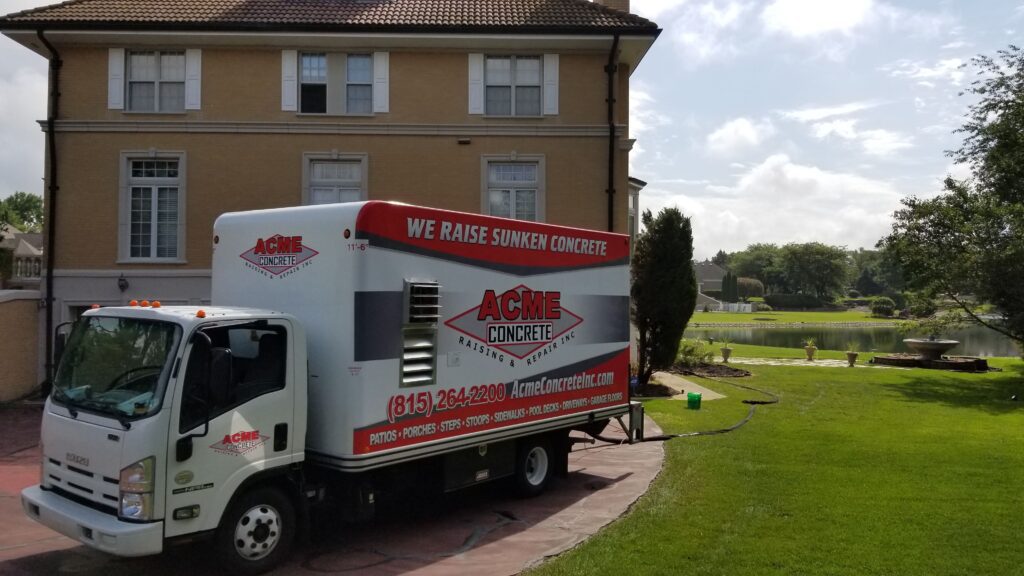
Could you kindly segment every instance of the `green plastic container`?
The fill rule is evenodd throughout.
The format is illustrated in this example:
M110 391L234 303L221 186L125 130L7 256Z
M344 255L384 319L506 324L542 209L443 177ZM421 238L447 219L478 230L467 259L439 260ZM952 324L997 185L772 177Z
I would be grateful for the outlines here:
M695 392L688 392L687 397L688 409L699 410L701 407L701 401L702 397L701 393Z

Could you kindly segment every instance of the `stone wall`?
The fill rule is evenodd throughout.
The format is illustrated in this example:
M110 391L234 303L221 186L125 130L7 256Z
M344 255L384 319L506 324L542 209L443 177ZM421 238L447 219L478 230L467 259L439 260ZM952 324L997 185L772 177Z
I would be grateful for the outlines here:
M38 384L37 374L39 354L39 319L40 311L38 305L41 296L39 291L31 290L0 290L0 368L0 402L5 402L24 397L35 389Z

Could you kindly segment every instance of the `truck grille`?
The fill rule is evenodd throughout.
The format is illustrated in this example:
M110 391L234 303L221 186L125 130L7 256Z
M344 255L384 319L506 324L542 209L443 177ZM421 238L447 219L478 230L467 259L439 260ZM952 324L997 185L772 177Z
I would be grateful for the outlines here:
M440 318L440 285L436 282L413 282L407 281L405 285L405 322L403 328L403 349L401 367L401 387L408 387L429 385L435 383L437 324Z
M48 488L70 499L106 513L115 514L118 502L119 484L118 479L101 475L77 466L70 465L53 458L46 457L43 463L45 474L49 484Z

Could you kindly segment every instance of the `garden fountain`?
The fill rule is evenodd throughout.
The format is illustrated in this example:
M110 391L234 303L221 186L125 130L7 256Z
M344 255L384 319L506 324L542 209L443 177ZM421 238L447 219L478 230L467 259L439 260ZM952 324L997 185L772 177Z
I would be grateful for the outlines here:
M893 354L874 357L870 362L877 364L904 367L918 367L936 369L964 371L988 371L987 360L981 358L962 356L944 356L943 354L956 347L960 342L956 340L940 339L933 334L927 338L908 338L903 340L904 344L916 353L912 354Z

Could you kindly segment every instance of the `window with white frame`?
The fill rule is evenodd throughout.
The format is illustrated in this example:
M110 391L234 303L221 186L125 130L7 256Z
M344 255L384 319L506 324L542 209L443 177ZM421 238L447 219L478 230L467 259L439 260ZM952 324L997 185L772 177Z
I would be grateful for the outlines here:
M310 159L308 166L308 204L322 204L359 201L364 199L365 180L364 161L360 157L350 159Z
M136 112L185 112L186 75L186 58L185 51L129 51L127 57L127 109Z
M488 213L494 216L533 221L538 221L539 189L539 166L537 162L492 162L487 162L487 191Z
M347 115L369 115L389 112L388 84L389 52L354 54L326 52L304 53L286 49L282 54L282 110L293 110L306 114Z
M327 60L327 55L323 53L302 53L300 57L300 113L327 113L327 108L328 77Z
M128 217L129 231L127 241L127 254L129 258L161 259L177 259L179 255L179 222L181 210L180 193L181 182L180 163L179 159L139 158L128 160Z
M346 61L346 112L350 114L371 114L373 110L373 65L372 56L368 54L348 54Z
M540 116L542 112L542 73L541 58L537 56L487 56L485 63L485 111L486 115L505 116Z

